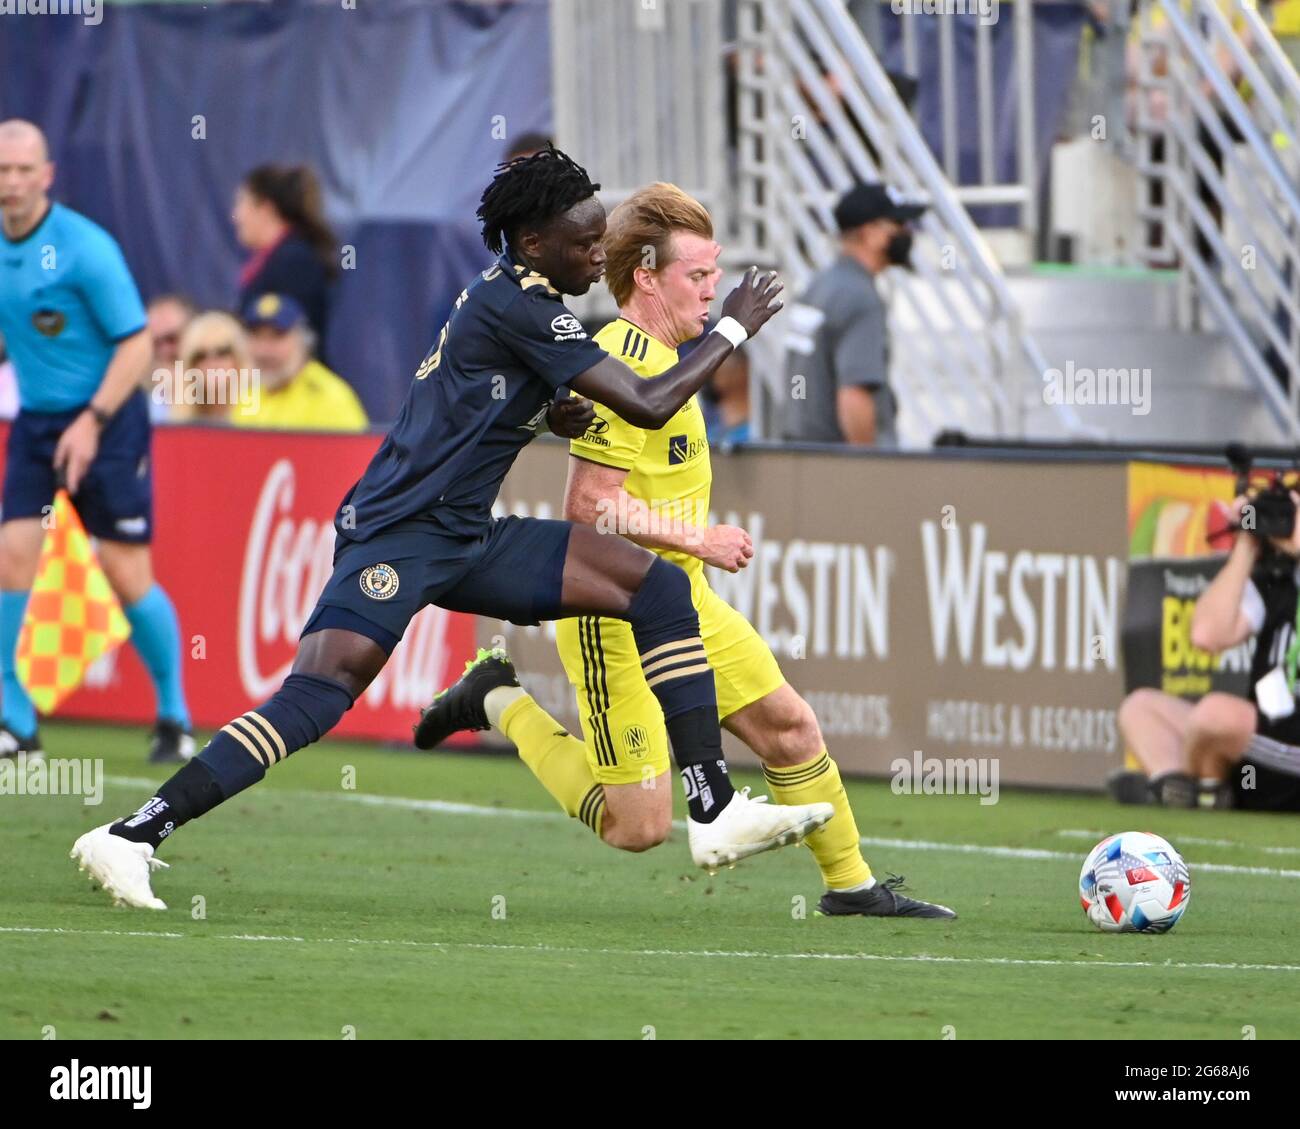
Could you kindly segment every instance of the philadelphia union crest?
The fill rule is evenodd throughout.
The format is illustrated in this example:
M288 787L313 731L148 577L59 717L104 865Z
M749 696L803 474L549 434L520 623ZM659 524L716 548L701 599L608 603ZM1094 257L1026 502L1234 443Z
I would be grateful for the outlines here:
M397 571L386 562L365 568L362 572L360 578L361 589L368 597L379 600L386 600L395 595L399 587L399 577Z

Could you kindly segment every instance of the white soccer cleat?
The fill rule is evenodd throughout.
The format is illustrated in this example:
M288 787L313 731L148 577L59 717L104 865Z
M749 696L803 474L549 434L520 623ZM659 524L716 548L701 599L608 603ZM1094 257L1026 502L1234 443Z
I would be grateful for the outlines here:
M688 818L688 838L694 863L711 872L750 856L783 846L800 842L809 834L829 821L834 813L833 805L823 802L805 805L781 805L768 803L766 795L750 799L749 788L745 787L736 793L723 811L710 823L700 823Z
M137 843L109 833L110 823L89 831L76 840L70 856L79 863L79 868L113 897L114 903L164 911L167 905L153 894L150 884L150 871L169 865L154 856L153 848L147 843Z

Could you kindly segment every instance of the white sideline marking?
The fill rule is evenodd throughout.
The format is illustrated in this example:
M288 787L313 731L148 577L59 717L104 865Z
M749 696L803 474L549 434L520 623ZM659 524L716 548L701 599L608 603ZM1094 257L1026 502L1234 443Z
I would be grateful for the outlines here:
M57 927L28 927L10 926L0 928L0 933L45 934L150 937L159 937L169 939L182 939L187 935L173 932L150 931L100 930L80 930Z
M291 798L342 800L373 806L388 807L450 814L549 821L572 822L563 812L507 808L425 799L387 796L346 791L326 792L276 790L275 795ZM959 853L1024 860L1062 860L1082 863L1077 853L1043 849L862 836L859 842L866 846L908 850ZM1300 879L1300 870L1188 861L1188 865L1199 872L1206 872ZM157 782L129 777L106 776L107 783L150 789L156 787ZM674 828L685 829L684 821L674 821Z
M445 950L472 950L592 956L854 961L905 963L971 964L994 966L1051 966L1058 967L1159 968L1184 970L1300 972L1300 965L1205 962L1078 960L885 954L809 952L779 953L755 951L589 948L570 946L532 945L363 938L308 938L285 935L217 935L206 937L169 932L132 931L0 926L0 933L43 934L86 936L118 936L250 942L386 946Z
M1248 844L1236 840L1179 835L1177 837L1180 843L1254 850L1267 854L1284 855L1300 855L1300 847ZM1084 839L1093 839L1097 842L1114 832L1095 831L1087 829L1067 829L1056 832L1061 837Z

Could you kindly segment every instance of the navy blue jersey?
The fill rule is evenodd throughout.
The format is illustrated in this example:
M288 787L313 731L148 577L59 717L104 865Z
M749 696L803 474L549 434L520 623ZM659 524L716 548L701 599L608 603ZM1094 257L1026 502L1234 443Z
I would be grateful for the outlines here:
M531 440L557 390L608 355L589 336L546 279L514 261L508 251L460 295L433 348L419 366L400 415L362 476L343 501L334 523L341 537L363 542L401 521L431 520L455 535L480 536L491 521L491 509L503 480L523 446Z

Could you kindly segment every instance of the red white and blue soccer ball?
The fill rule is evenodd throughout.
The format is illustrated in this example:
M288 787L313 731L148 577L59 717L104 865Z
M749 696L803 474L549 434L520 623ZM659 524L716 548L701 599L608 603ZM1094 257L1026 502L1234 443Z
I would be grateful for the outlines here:
M1160 933L1169 931L1187 910L1191 892L1189 872L1183 858L1165 839L1147 832L1125 832L1105 838L1089 853L1081 871L1079 885L1081 904L1089 920L1102 931Z

